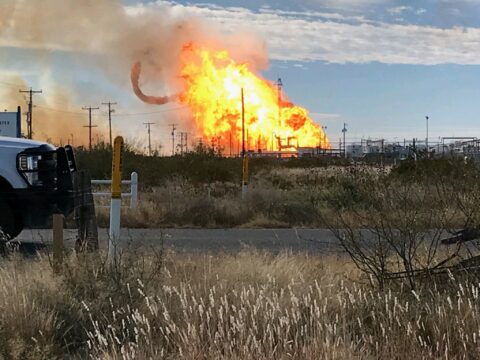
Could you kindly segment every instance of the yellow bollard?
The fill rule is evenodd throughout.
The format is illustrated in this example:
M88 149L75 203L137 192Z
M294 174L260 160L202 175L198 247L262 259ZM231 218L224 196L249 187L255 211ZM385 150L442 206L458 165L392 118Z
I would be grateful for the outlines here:
M112 183L111 188L112 198L121 198L121 188L122 174L123 154L123 150L124 142L122 136L117 136L114 141L113 153L112 164Z

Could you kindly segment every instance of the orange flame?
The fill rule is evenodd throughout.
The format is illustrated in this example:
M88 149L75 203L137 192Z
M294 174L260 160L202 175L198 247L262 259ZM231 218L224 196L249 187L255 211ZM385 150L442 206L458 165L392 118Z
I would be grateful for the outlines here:
M180 102L190 108L197 127L201 134L210 141L215 142L220 146L227 149L229 143L238 144L242 139L242 115L241 88L244 92L246 141L246 149L267 150L282 150L298 147L320 147L326 149L330 148L330 144L321 127L310 118L307 110L288 102L284 95L279 96L279 92L275 85L253 73L249 68L248 64L239 64L232 59L227 51L215 51L189 44L183 48L181 56L181 77L184 81L184 90L179 96Z

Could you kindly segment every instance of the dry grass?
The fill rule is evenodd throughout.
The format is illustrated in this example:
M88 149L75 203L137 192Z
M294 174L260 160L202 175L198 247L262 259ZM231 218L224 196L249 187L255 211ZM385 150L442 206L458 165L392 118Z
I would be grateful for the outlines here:
M317 169L297 169L279 168L270 173L260 172L251 179L247 201L241 201L241 190L240 183L224 182L215 182L208 184L195 184L180 178L165 182L163 186L145 189L140 194L139 208L132 210L124 207L122 222L125 226L137 228L160 227L260 227L269 228L299 226L316 227L324 225L317 213L325 206L320 200L331 187L326 183L338 176L347 176L345 168ZM108 209L102 206L108 205L108 199L97 199L97 213L100 226L108 226ZM123 204L128 205L128 200Z
M103 262L101 256L89 255L81 257L70 255L61 274L54 276L47 259L27 260L16 258L2 261L0 268L0 359L19 359L92 358L99 359L292 359L476 359L479 351L480 321L480 286L477 279L447 277L440 279L438 286L431 280L416 292L411 292L400 284L393 285L382 292L369 287L345 258L327 257L313 257L284 253L276 256L257 252L243 252L238 254L194 255L168 253L161 257L141 254L124 254L121 265L113 270Z
M328 168L278 168L267 171L260 171L251 178L247 201L242 201L240 183L224 182L213 182L209 184L195 184L182 178L166 181L162 187L145 188L140 194L139 208L133 210L128 208L128 199L124 201L125 206L122 213L122 224L131 228L191 227L227 228L234 227L265 228L303 227L325 227L327 223L325 214L329 214L327 220L334 218L338 209L337 205L351 205L353 195L345 190L345 183L355 190L360 185L351 181L351 172L355 169L369 175L377 174L380 169L369 167L359 169L333 166ZM109 199L97 199L97 211L99 226L108 227L109 217L107 206ZM366 199L360 198L353 200L361 202ZM356 193L363 194L359 189Z

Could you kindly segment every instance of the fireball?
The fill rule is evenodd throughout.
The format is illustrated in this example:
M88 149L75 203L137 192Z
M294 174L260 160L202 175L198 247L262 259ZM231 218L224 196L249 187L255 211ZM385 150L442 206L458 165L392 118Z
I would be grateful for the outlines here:
M297 147L320 147L324 149L330 148L330 143L320 126L311 119L306 109L291 103L285 95L281 93L281 88L263 78L250 69L249 64L236 62L226 50L213 50L206 47L189 44L183 47L180 57L180 78L182 82L182 90L175 98L182 104L189 108L196 128L201 137L225 149L242 142L242 91L245 126L246 150L278 150L293 149ZM143 102L147 98L154 99L149 103L161 104L174 97L150 97L143 95L138 87L139 68L136 64L136 73L132 80L136 94L141 94Z

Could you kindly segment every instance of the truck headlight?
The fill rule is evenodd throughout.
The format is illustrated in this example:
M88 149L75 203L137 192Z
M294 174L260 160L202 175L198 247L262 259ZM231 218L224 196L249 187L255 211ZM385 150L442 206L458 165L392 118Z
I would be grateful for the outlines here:
M18 157L18 169L22 172L26 179L28 183L32 186L42 186L42 183L39 181L38 164L42 157L41 155L22 155Z
M23 175L29 184L29 185L37 187L41 186L46 187L50 187L55 186L56 178L56 161L54 153L48 153L46 154L22 154L18 156L18 169Z
M24 171L37 171L38 169L38 161L42 159L42 155L20 155L18 159L18 166L19 170Z

